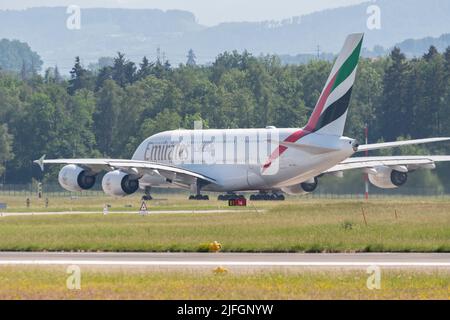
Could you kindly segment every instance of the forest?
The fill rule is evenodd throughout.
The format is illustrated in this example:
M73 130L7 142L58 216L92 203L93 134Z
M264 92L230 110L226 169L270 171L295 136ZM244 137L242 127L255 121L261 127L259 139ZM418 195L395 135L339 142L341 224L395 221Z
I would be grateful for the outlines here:
M137 64L127 59L126 54L118 53L111 64L93 70L82 65L80 58L76 58L69 78L61 76L57 68L49 68L43 74L0 70L0 174L4 183L29 183L33 177L45 180L55 176L58 168L52 168L43 177L31 162L44 154L49 158L72 157L102 157L129 158L142 139L161 131L181 128L192 129L195 120L203 120L206 128L244 128L272 126L281 127L303 127L313 109L331 69L332 61L314 60L302 65L285 65L275 56L254 56L247 52L223 52L209 65L197 65L194 52L190 51L186 64L173 66L167 61L150 61L145 57ZM450 136L450 47L440 53L433 45L421 58L408 59L397 47L385 58L361 59L352 98L345 134L363 142L365 123L369 128L369 142L390 141L399 139ZM423 147L411 147L382 152L418 154L428 153L441 154L450 153L450 145L444 142ZM450 189L443 173L450 173L450 166L443 165L440 176L429 180Z

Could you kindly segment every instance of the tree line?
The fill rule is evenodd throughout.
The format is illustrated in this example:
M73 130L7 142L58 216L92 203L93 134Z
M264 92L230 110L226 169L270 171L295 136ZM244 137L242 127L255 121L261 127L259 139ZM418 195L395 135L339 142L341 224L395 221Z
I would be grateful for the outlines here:
M49 158L84 157L102 157L129 158L140 142L147 137L160 131L181 128L191 129L195 120L203 120L205 128L243 128L272 126L283 127L300 127L305 124L318 98L331 69L333 62L317 60L301 65L283 65L276 56L254 56L247 52L225 52L219 55L211 65L201 66L195 64L195 54L191 51L187 63L174 67L167 61L149 61L145 56L138 65L127 59L125 54L119 52L111 64L92 70L83 66L78 56L68 79L63 79L56 68L47 69L44 75L34 73L30 78L0 70L0 175L6 173L4 180L8 183L29 182L32 176L38 175L31 162L45 153ZM369 124L370 142L394 140L398 138L419 138L450 135L450 48L440 54L433 46L422 58L407 59L397 47L385 58L361 59L352 98L345 134L364 142L364 125ZM441 144L397 150L392 152L443 153L450 151L448 144ZM50 177L58 171L54 168L45 175Z
M0 69L9 72L13 72L20 75L23 79L31 77L41 70L43 63L40 57L36 52L32 51L28 44L17 40L0 39Z

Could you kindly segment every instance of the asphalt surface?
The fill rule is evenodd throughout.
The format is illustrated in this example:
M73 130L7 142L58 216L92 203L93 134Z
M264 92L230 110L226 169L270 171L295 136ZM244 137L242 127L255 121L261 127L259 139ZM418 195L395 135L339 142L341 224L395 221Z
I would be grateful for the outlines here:
M0 252L0 265L70 265L115 266L131 266L166 267L170 266L183 267L236 266L251 268L272 267L364 267L375 265L382 267L407 268L445 268L450 270L450 253L361 253L325 254L273 253L119 253L59 253L37 252Z

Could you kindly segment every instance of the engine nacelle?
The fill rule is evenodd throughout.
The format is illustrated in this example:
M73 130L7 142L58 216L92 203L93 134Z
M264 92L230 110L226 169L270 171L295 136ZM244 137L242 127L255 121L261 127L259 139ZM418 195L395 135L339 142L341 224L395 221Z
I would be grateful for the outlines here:
M106 174L103 178L102 183L102 187L104 192L109 195L114 196L122 196L131 195L139 189L139 181L137 178L130 175L119 170L115 170Z
M297 185L282 188L282 191L290 195L299 195L314 192L318 185L318 181L317 177L312 180L314 181L307 181Z
M385 189L390 189L397 188L403 185L407 182L407 172L402 172L392 169L388 167L378 167L374 170L376 170L377 174L368 174L369 180L371 183L377 187Z
M58 176L58 180L61 186L68 191L77 192L90 189L94 186L96 179L96 175L78 166L72 164L66 166L61 169Z

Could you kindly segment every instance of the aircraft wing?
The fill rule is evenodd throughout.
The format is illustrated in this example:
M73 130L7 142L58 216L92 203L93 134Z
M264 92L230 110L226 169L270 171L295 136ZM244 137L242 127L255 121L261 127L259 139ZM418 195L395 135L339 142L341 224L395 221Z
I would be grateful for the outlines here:
M135 160L117 159L51 159L47 160L43 157L40 159L33 162L37 164L44 170L44 164L60 164L64 165L73 164L90 170L94 172L120 170L134 174L142 175L146 173L155 173L155 172L172 181L176 181L176 180L187 183L192 182L193 179L200 179L212 183L217 184L216 180L201 174L174 166L166 165L153 162Z
M365 157L358 157L346 159L339 164L325 171L324 173L332 173L355 169L369 169L381 166L396 167L406 166L410 170L414 170L423 168L426 169L434 169L435 165L435 162L446 162L450 161L450 156L446 155L436 156L387 156Z

